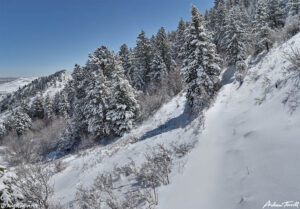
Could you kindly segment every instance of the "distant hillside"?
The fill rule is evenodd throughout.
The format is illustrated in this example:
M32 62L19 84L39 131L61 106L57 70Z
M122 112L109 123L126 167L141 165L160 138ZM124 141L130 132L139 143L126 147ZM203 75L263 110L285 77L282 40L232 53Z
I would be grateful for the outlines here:
M6 110L10 107L11 108L17 107L23 99L24 100L29 99L41 93L51 94L53 96L58 91L64 88L65 85L71 77L70 73L64 70L51 74L53 75L38 78L34 77L28 78L19 78L13 81L4 83L5 84L0 84L0 96L2 95L2 98L0 97L0 111L2 112ZM8 95L5 98L4 95Z
M0 101L6 95L13 92L17 91L20 88L31 82L37 78L35 77L18 78L8 77L1 77L0 80Z

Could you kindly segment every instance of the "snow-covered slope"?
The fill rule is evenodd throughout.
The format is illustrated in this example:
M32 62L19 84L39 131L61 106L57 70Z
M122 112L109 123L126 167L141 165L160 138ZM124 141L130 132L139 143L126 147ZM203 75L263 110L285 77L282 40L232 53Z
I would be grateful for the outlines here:
M290 46L300 48L300 33L286 43L273 49L256 64L250 64L249 72L245 82L241 87L234 83L226 85L222 88L213 107L207 111L205 115L206 119L205 128L200 136L198 145L190 155L185 171L172 179L172 183L160 191L160 200L159 208L187 209L217 209L222 208L231 209L240 208L249 209L262 208L268 201L280 203L287 201L299 201L300 182L300 169L298 165L300 158L299 152L300 142L300 87L300 75L282 74L289 64L283 56L290 51Z
M36 79L36 77L28 77L24 78L18 78L14 80L0 84L0 100L7 94L16 91L21 87L25 86L25 85L30 83L32 81Z
M300 144L300 106L300 79L299 75L284 74L285 69L289 66L283 55L289 51L291 46L300 48L300 33L286 43L272 49L267 55L262 55L256 60L249 60L249 71L244 83L241 87L236 83L230 83L222 87L214 104L205 114L205 125L202 129L201 120L196 119L189 123L188 112L184 93L176 97L162 108L152 117L123 137L105 146L99 146L64 158L63 163L66 167L63 171L54 175L52 181L55 185L55 194L54 199L62 202L65 206L74 204L76 191L79 186L89 187L99 173L111 172L115 166L122 166L133 160L139 166L144 160L144 154L152 147L160 143L168 147L172 142L183 143L198 142L191 154L184 158L176 161L173 166L169 185L160 187L158 191L159 197L159 209L217 209L222 208L231 209L240 208L249 209L262 208L267 201L299 201L298 193L300 189L300 170L297 165L300 160L299 150ZM127 192L130 182L121 178L117 180L121 193Z
M52 176L51 181L54 185L54 202L58 201L69 208L79 208L76 204L76 193L81 186L87 188L91 186L97 175L112 171L117 167L123 166L133 161L138 168L145 160L145 154L159 143L170 149L173 143L181 144L186 143L193 144L197 142L196 146L189 155L174 159L170 176L170 185L158 187L158 209L251 209L262 208L269 200L279 203L287 201L299 201L298 194L300 190L300 169L297 164L300 160L299 150L300 140L300 74L284 73L290 64L283 55L290 52L291 46L300 48L300 32L287 42L274 48L267 54L262 54L254 60L248 59L249 69L248 74L243 84L231 83L228 77L229 73L224 73L226 85L222 87L212 107L204 113L204 127L202 117L191 121L184 94L180 94L159 109L157 113L122 137L115 140L104 146L100 145L59 159L62 163L58 172ZM113 179L120 199L124 198L124 194L131 190L137 182L132 178L121 175L117 178ZM50 88L46 89L43 93L52 95L63 87L67 80L72 78L67 73L64 78Z
M77 155L72 155L63 159L63 163L66 164L66 169L62 172L55 175L52 180L55 185L55 199L66 205L70 205L75 199L75 194L80 184L86 187L90 187L98 173L111 172L115 166L123 166L128 163L133 159L136 165L140 165L144 160L144 155L150 148L158 144L163 144L168 147L173 142L187 143L195 141L197 133L195 130L198 129L197 125L197 121L187 126L188 117L185 104L186 102L185 95L178 95L160 109L155 115L141 125L113 143L105 146L101 146L81 152ZM120 184L128 185L128 182L124 182L121 180Z

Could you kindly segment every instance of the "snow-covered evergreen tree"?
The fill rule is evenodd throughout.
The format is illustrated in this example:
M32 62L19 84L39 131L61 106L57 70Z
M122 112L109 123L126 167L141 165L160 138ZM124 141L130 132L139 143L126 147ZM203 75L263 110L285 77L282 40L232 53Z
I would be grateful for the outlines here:
M60 94L61 93L57 92L56 93L54 96L52 103L52 109L55 115L58 116L60 114L59 109L60 98Z
M265 2L261 0L258 3L255 16L255 19L253 23L253 32L252 32L254 36L253 38L255 42L256 47L256 53L258 53L264 50L265 48L268 52L270 48L272 43L270 39L270 29L268 23L267 5L266 4Z
M292 16L300 14L300 0L289 0L288 4L289 8L289 16Z
M148 74L147 77L149 78L149 82L155 82L159 83L161 80L162 76L167 74L167 67L164 61L159 52L160 51L155 51L153 59L151 63L151 70Z
M87 94L86 99L87 103L84 108L84 112L88 128L88 132L95 136L100 138L104 136L110 135L111 132L109 124L106 120L106 116L107 110L109 106L109 100L110 92L104 77L100 71L99 74L95 74L90 77L90 83L86 90Z
M158 31L158 32L155 39L155 52L159 53L166 67L166 70L169 71L171 70L172 64L173 62L171 54L170 43L167 35L163 26Z
M112 92L114 96L111 98L109 108L107 112L106 118L109 122L113 133L120 136L125 132L129 130L133 127L134 120L138 117L139 106L137 101L135 98L134 91L126 79L119 78L119 81L115 83L114 88L113 86Z
M185 35L186 25L183 19L181 18L178 24L177 30L176 33L176 37L175 50L177 55L176 58L180 60L184 59L183 58L184 53Z
M72 118L72 122L70 125L70 129L73 131L69 133L71 133L76 136L76 135L87 134L88 130L86 121L86 117L84 113L84 110L86 105L88 101L85 100L86 96L87 96L86 93L85 89L90 83L88 78L90 74L87 69L76 64L74 70L72 74L74 84L74 103L70 105L72 105L73 113Z
M205 106L209 105L216 92L219 88L219 82L220 82L218 77L220 73L219 60L216 54L215 50L215 46L212 42L212 39L207 32L208 31L204 28L202 15L201 15L196 7L193 5L191 10L192 16L192 23L187 36L187 44L186 48L188 49L184 62L184 66L183 71L184 79L188 86L187 95L188 101L191 106Z
M52 99L50 98L49 94L48 94L45 99L44 106L44 115L46 119L51 120L53 115L52 103Z
M215 18L215 38L215 43L219 51L221 48L221 46L224 38L225 28L226 10L225 4L224 0L219 0L221 1L215 1L215 7L216 13L214 18Z
M28 129L31 127L32 123L31 119L30 118L27 114L22 112L18 110L16 111L15 111L11 117L12 126L13 130L15 130L17 134L18 135L20 136L21 135Z
M65 118L69 117L68 116L69 105L66 93L63 90L60 94L59 105L59 115L63 116Z
M31 110L29 105L30 103L28 99L24 100L21 102L21 108L22 112L23 112L29 115L30 117L31 115Z
M0 167L0 208L3 209L21 209L30 208L29 205L24 204L23 201L23 196L18 188L14 185L16 180L16 176L1 166Z
M150 41L146 36L145 32L142 30L140 34L138 36L136 43L137 43L134 51L135 61L135 68L132 83L134 87L140 90L144 90L146 86L146 85L149 81L147 77L147 74L151 71L151 67L152 53Z
M285 13L284 9L282 5L282 0L268 0L267 3L267 10L269 26L272 28L275 28L284 26L285 18Z
M153 54L153 58L151 62L151 68L149 72L147 74L147 81L152 82L152 81L159 82L160 82L163 75L168 73L170 71L173 60L172 60L170 44L164 28L162 28L164 27L160 28L156 36L151 38L151 43Z
M237 81L242 82L246 72L246 63L245 65L246 54L245 50L246 44L245 46L246 40L246 30L245 32L246 27L243 22L241 16L241 9L239 6L235 6L230 10L227 19L226 17L226 22L224 42L226 54L226 59L229 64L230 65L234 65L236 66L236 70L235 77Z
M40 95L39 95L35 97L32 103L31 110L33 118L37 118L42 119L44 118L44 104L43 97Z
M123 70L124 68L124 73L126 77L130 82L132 81L133 69L134 69L133 64L133 56L131 51L129 50L127 45L125 44L123 44L120 48L119 54L121 62L122 62Z
M118 56L115 55L104 46L103 46L95 50L94 54L90 55L90 59L87 64L87 67L89 74L83 81L85 84L85 93L86 97L84 99L87 103L83 110L88 128L88 132L99 138L111 135L120 135L125 131L129 130L132 126L132 123L136 116L136 110L138 109L138 105L134 98L134 90L124 76L124 70Z

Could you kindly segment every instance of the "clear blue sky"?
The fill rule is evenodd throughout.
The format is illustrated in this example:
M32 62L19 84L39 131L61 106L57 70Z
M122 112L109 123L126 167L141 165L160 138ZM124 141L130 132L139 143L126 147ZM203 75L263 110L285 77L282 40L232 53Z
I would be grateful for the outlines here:
M111 49L118 50L121 44L124 43L131 47L135 45L136 37L143 28L149 37L156 32L163 25L167 31L176 29L180 16L186 20L190 18L190 5L193 3L203 12L212 6L213 0L0 0L0 77L9 76L38 76L50 74L62 69L72 70L75 63L82 64L86 62L88 54L94 51L94 49L101 45L106 45Z

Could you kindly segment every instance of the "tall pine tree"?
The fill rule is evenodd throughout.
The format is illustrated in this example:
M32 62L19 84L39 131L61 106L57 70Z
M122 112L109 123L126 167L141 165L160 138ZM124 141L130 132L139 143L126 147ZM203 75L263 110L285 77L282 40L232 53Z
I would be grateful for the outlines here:
M266 49L268 52L270 48L272 43L270 39L270 29L268 24L268 20L267 7L266 2L262 1L259 1L257 7L255 17L253 24L253 39L255 42L256 53L258 53Z
M246 56L245 48L246 46L245 44L247 40L246 39L246 34L245 30L246 28L242 20L241 15L241 8L238 6L234 6L229 12L226 22L225 39L224 37L225 43L225 50L227 55L226 58L227 62L228 60L229 65L234 65L236 66L236 70L235 77L237 81L242 82L244 77L246 73L246 66L245 62Z
M219 88L220 81L219 80L220 68L218 64L219 60L216 54L215 50L215 46L212 42L211 38L204 27L202 15L201 15L196 7L192 6L191 12L192 16L192 21L191 26L187 35L187 41L186 45L187 52L183 70L184 79L188 86L187 93L187 97L189 104L193 107L202 106L208 106Z
M152 51L150 41L146 36L145 32L142 30L140 34L139 34L136 42L136 46L134 51L135 61L135 65L136 67L134 71L133 80L132 82L134 87L140 90L145 90L147 82L148 83L149 83L149 79L147 76L151 70Z

